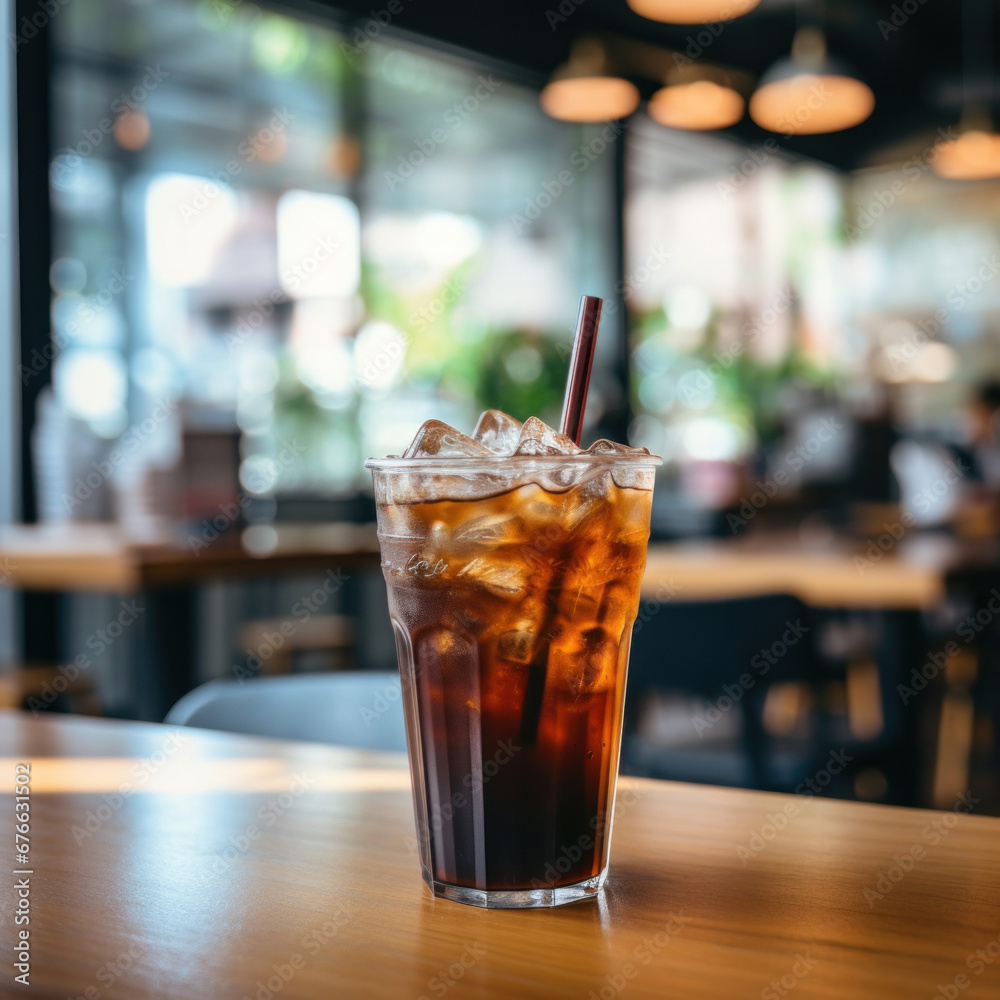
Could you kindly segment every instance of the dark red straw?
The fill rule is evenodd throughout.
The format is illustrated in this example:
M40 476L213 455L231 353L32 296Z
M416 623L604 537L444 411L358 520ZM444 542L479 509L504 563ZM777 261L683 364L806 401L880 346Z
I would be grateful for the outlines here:
M585 409L603 300L592 296L583 296L574 337L560 427L561 432L579 445L581 436Z

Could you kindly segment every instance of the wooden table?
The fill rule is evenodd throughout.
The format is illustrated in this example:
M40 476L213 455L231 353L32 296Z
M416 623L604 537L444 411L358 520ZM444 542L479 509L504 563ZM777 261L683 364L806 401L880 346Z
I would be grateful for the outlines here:
M53 1000L80 997L288 1000L292 998L581 998L704 998L769 1000L773 997L931 1000L941 985L970 1000L1000 996L1000 820L644 780L623 780L606 898L550 911L484 911L430 898L406 843L413 827L407 773L399 756L102 720L29 717L0 713L3 789L12 789L16 761L31 763L31 984L23 995ZM4 919L2 996L14 996L11 921ZM6 842L4 901L13 908L13 845ZM9 824L12 796L1 802Z
M25 589L132 593L141 588L195 583L215 579L313 572L329 568L334 559L345 565L377 566L379 548L373 524L324 524L256 526L195 548L178 533L132 536L113 525L0 526L0 583ZM710 600L769 593L791 593L816 606L923 609L934 605L944 594L945 574L965 556L958 546L937 541L902 546L874 562L863 549L840 542L816 547L768 537L760 540L720 540L650 545L643 589L646 596L670 595L672 586L679 600Z
M815 607L924 610L938 605L945 595L946 574L958 565L965 555L960 546L941 539L920 539L874 558L865 546L832 541L824 545L810 545L768 537L758 540L721 540L650 545L643 587L646 598L709 601L778 593L792 595Z
M0 582L19 589L130 594L145 588L193 584L210 580L322 572L338 564L377 566L379 552L374 524L345 523L258 525L206 539L202 534L177 527L132 534L113 524L83 523L66 525L10 525L0 527Z
M141 718L160 719L180 697L198 683L193 667L197 642L196 586L210 581L301 575L359 569L378 570L379 550L374 524L343 523L256 525L215 535L169 526L131 533L114 524L83 523L63 525L0 525L0 584L27 590L144 595L142 628L149 637L143 659L145 670L130 710Z

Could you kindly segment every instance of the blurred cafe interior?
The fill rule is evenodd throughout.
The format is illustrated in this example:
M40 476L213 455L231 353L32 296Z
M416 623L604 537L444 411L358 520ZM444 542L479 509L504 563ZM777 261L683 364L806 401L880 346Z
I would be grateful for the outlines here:
M425 418L437 417L468 433L484 408L557 423L580 295L605 299L583 438L623 441L660 455L643 598L632 639L622 773L788 793L809 788L823 797L943 809L970 791L983 814L1000 815L1000 101L996 80L1000 23L988 1L730 0L712 23L697 22L704 0L522 0L468 5L427 0L61 0L7 3L10 44L0 53L0 120L9 153L0 170L3 379L0 392L0 705L40 716L63 713L160 722L185 693L216 679L248 689L264 676L395 671L396 657L379 560L368 457L401 453Z

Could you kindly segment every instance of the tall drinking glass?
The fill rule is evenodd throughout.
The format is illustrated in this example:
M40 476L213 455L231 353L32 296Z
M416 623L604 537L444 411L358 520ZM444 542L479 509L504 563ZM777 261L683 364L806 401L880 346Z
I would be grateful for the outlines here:
M617 775L630 632L637 612L649 530L655 456L610 445L604 453L368 460L374 479L383 567L400 668L420 859L424 879L436 896L487 907L549 907L597 895L606 878Z

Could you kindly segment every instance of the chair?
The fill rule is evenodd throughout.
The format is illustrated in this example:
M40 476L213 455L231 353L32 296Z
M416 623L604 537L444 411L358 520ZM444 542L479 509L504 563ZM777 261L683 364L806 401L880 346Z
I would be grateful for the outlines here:
M189 726L284 739L330 743L370 750L405 751L404 721L399 676L396 672L359 671L256 678L242 682L226 680L211 681L188 693L173 706L164 721L169 724Z
M296 661L324 654L328 670L349 670L352 664L355 641L354 624L350 617L338 614L318 615L296 623L295 630L290 635L282 631L282 626L288 624L281 620L257 620L244 623L239 629L238 640L240 648L254 654L261 663L259 670L260 675L290 674L295 672Z
M630 773L783 790L810 772L807 760L779 760L763 721L766 693L777 683L799 682L809 688L818 687L820 669L814 650L815 626L808 608L791 596L773 595L716 602L644 603L632 637L627 698L622 770ZM698 700L687 720L688 739L675 748L651 746L639 731L639 715L647 696L670 693ZM702 738L707 732L712 738L738 718L741 722L736 750L709 749L720 741ZM711 732L720 716L725 716L725 725ZM823 747L822 734L817 733L816 747Z
M77 670L73 674L57 666L40 665L0 664L0 708L27 709L33 711L69 711L73 713L98 716L102 715L102 707L93 679Z

